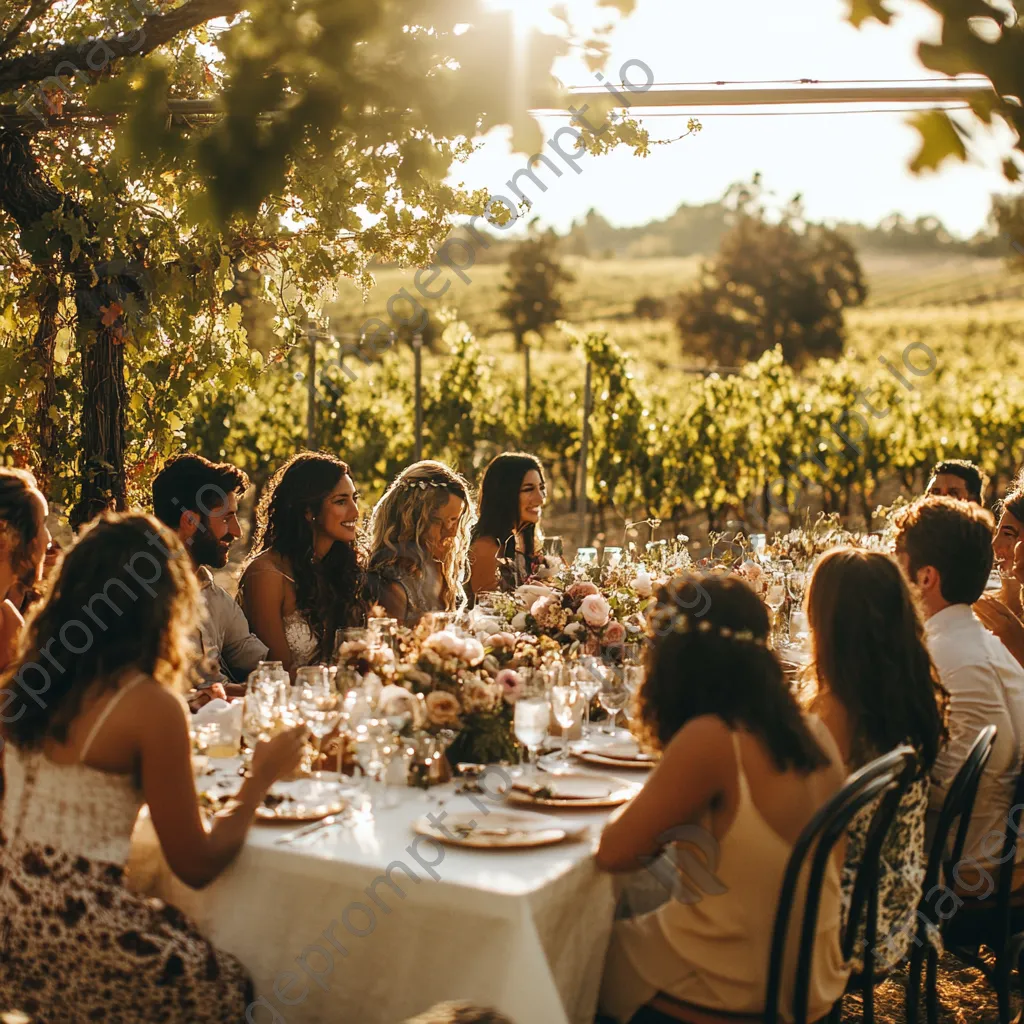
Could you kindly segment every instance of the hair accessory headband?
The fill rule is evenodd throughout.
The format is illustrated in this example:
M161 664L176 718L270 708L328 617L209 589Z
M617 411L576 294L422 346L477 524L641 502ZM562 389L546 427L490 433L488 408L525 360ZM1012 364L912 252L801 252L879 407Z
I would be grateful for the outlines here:
M444 480L438 480L433 478L428 480L426 479L415 480L411 479L406 479L399 484L399 489L410 489L417 488L425 491L427 487L444 488L448 487L451 482Z
M651 628L657 633L672 632L683 634L694 632L705 634L713 634L721 638L750 643L760 647L766 647L766 639L755 635L751 629L735 630L727 626L716 627L709 619L701 618L695 621L689 612L681 610L674 610L663 606L652 614L650 620Z

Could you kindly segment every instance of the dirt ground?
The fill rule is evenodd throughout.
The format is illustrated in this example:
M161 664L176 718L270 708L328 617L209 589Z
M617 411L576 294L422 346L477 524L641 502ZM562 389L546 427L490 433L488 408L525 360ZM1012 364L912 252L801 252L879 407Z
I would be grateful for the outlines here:
M947 954L940 961L938 980L940 1003L939 1021L943 1024L998 1024L998 1008L994 990L980 971L965 965ZM905 1024L905 973L899 973L875 989L875 1024ZM844 1006L843 1024L857 1024L862 1021L860 997L847 996ZM919 1020L923 1022L925 1018L922 992ZM1013 1009L1019 1011L1021 1003L1018 998Z

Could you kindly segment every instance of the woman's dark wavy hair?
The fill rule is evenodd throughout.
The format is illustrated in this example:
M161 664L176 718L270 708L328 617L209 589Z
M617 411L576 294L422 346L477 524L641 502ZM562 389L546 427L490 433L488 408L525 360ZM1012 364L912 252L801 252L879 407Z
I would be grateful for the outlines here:
M183 684L191 659L191 634L197 620L199 596L190 558L177 536L150 515L109 513L94 521L66 554L50 591L27 631L19 656L3 675L3 688L15 695L4 697L5 707L14 708L5 715L4 736L21 748L39 748L48 737L62 744L87 692L115 689L129 670L136 669L171 687Z
M807 593L806 605L813 646L812 670L819 687L827 690L843 706L850 721L852 742L849 767L856 768L907 741L917 749L922 770L930 770L946 737L949 696L941 684L926 645L923 621L903 572L893 559L879 552L842 548L824 554L814 571Z
M30 549L42 525L39 514L38 485L33 475L27 471L13 468L0 467L0 532L6 534L10 541L8 557L16 577L20 580L32 570Z
M351 476L351 470L345 462L327 453L301 452L290 459L274 476L261 497L256 513L256 527L250 561L263 552L272 551L288 561L294 576L297 609L306 617L319 642L321 659L332 658L335 632L344 627L363 624L366 612L363 596L365 577L365 560L359 546L336 541L322 560L314 561L314 530L305 513L319 516L324 502L344 476Z
M644 739L661 749L690 721L705 715L719 716L731 729L744 728L763 743L778 770L809 774L828 765L830 761L814 737L772 651L765 646L769 630L768 611L753 591L737 577L692 574L676 578L658 592L646 658L646 677L637 696Z
M535 469L540 475L542 487L546 486L543 464L534 455L519 453L500 453L486 467L480 485L477 522L472 535L473 540L483 537L496 540L504 558L515 558L515 530L519 525L520 491L525 475ZM528 523L522 531L525 552L528 558L537 554L536 526Z

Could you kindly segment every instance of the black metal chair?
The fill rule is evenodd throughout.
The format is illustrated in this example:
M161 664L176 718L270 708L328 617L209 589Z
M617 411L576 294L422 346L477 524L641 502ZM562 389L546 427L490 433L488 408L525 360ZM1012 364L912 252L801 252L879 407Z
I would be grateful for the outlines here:
M927 1018L930 1024L937 1023L937 980L938 954L927 938L928 927L940 928L939 899L946 891L939 883L943 867L960 863L979 783L993 748L997 732L996 726L990 725L980 730L963 764L956 774L943 803L929 850L929 855L917 917L917 927L912 949L906 985L906 1020L912 1024L916 1024L918 1012L921 966L927 956ZM950 832L959 821L952 848L948 845Z
M800 931L792 1012L793 1024L809 1024L808 1007L812 963L816 938L822 886L836 844L846 833L850 823L863 808L880 801L876 815L889 808L908 771L908 762L917 760L911 747L901 747L869 764L849 778L843 788L820 809L804 829L793 848L780 889L769 957L765 1009L760 1014L741 1014L727 1013L687 1003L661 993L648 1003L649 1007L673 1019L695 1024L724 1024L737 1021L756 1021L760 1024L778 1024L783 1019L779 1007L782 988L782 975L789 928L801 876L807 872L806 894ZM859 906L851 906L851 915L859 918L866 892L861 892Z
M879 760L888 763L902 759L903 768L897 785L887 793L879 803L872 818L854 885L843 941L843 955L848 960L854 955L863 911L864 925L862 940L863 971L851 976L846 992L860 992L862 996L862 1024L874 1024L874 987L881 979L875 972L875 952L877 936L878 892L882 849L898 812L901 800L917 777L919 767L916 755L910 746L898 748ZM842 999L839 999L830 1016L830 1024L839 1024L842 1014Z
M962 961L982 970L990 980L997 994L1000 1024L1011 1024L1010 979L1024 947L1024 906L1013 906L1013 881L1019 834L1024 826L1024 770L1017 780L1012 803L1007 817L995 890L982 899L958 896L963 902L943 924L942 933L947 951ZM928 972L929 1021L937 1021L938 1001L935 987L937 970ZM992 970L978 955L982 944L992 951L997 959ZM947 877L956 880L955 868L960 860L952 860L947 863Z

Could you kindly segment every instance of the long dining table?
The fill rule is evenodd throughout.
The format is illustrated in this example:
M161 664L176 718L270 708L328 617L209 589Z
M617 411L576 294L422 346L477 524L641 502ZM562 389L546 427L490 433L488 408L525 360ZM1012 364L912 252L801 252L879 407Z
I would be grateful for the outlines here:
M397 1024L440 1002L458 999L497 1009L518 1024L592 1024L614 914L615 894L612 878L598 871L592 854L609 811L576 809L546 813L579 836L552 846L522 849L470 849L441 843L414 831L413 823L428 813L509 811L499 795L460 794L454 781L427 791L388 786L389 800L378 800L372 813L293 843L277 843L288 826L255 824L238 859L204 891L191 890L169 872L151 829L137 829L136 875L142 888L187 912L216 946L238 957L254 978L257 996L245 1015L250 1024ZM579 767L581 771L632 784L643 783L644 771Z

